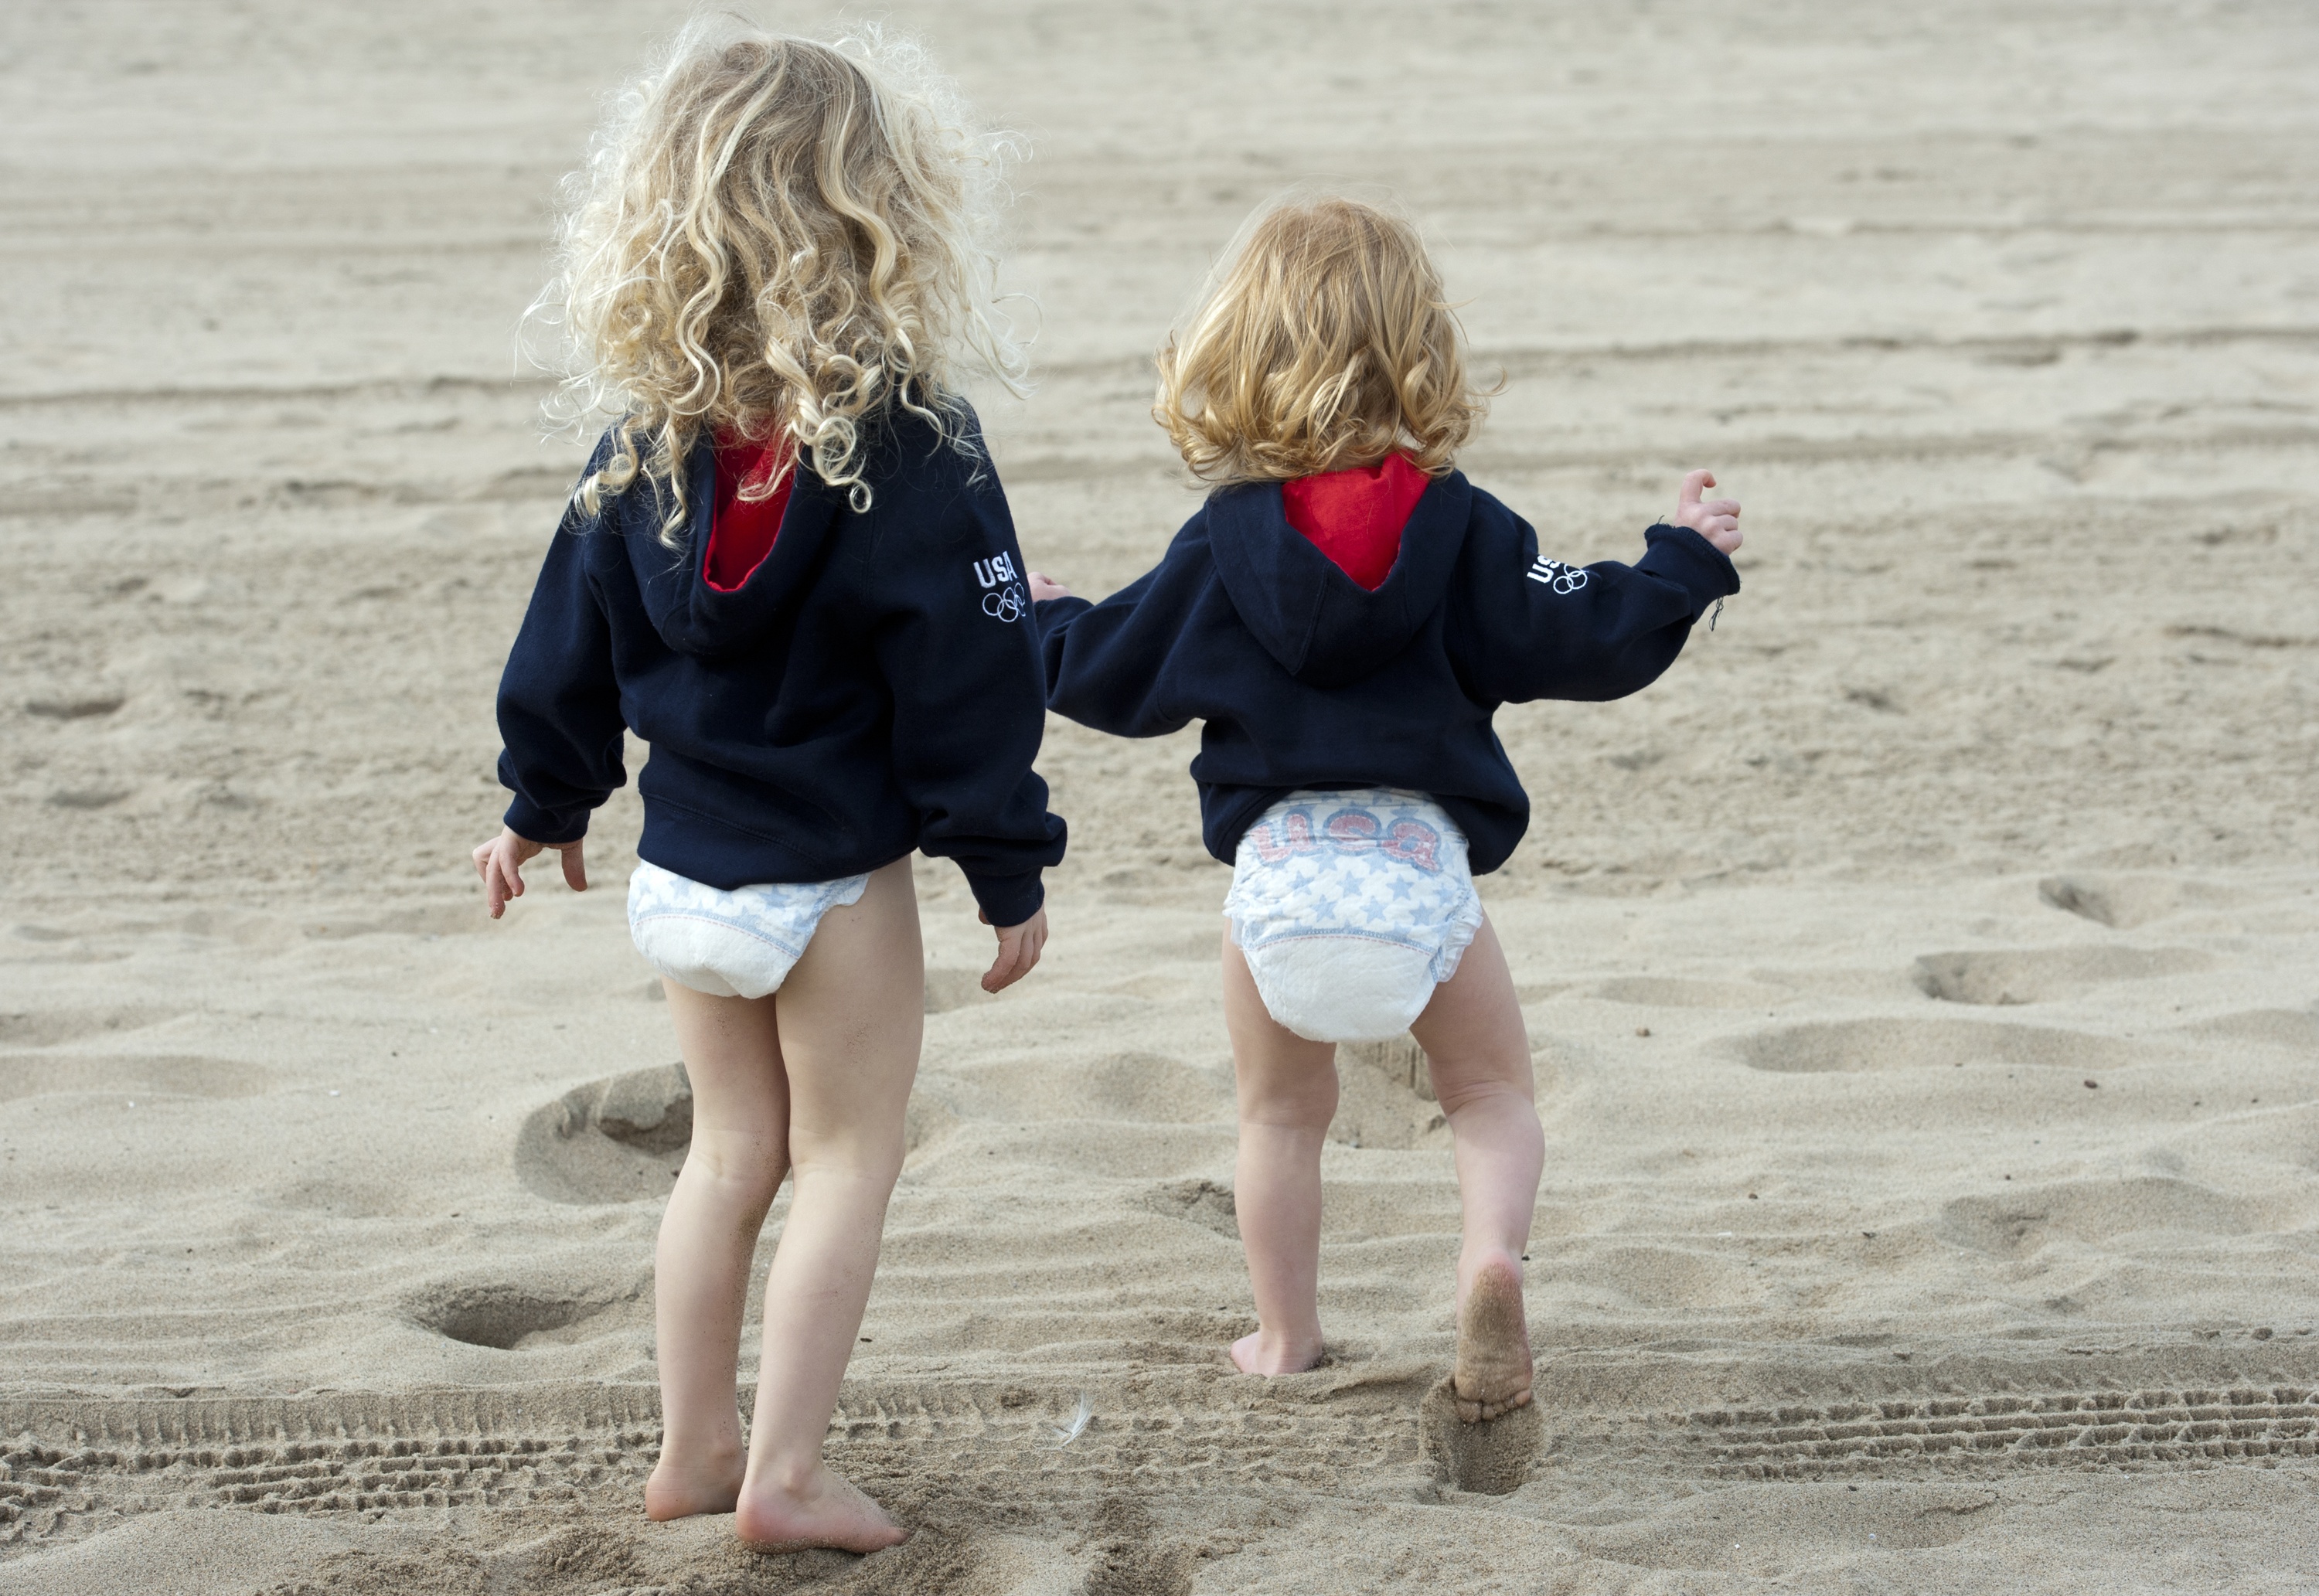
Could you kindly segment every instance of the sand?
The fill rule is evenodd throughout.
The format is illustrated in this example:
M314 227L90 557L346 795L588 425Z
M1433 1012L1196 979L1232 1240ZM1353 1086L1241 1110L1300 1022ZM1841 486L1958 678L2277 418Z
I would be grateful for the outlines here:
M1456 1200L1444 1131L1394 1049L1354 1058L1326 1167L1325 1367L1268 1384L1232 1374L1223 1348L1253 1322L1231 1213L1232 1102L1214 962L1225 872L1199 852L1185 737L1131 746L1057 725L1043 762L1072 830L1047 964L997 1000L971 989L988 942L953 871L921 866L933 1010L906 1174L830 1453L917 1532L874 1558L744 1555L722 1519L647 1525L639 1501L655 1437L649 1240L686 1132L668 1023L620 924L634 798L604 812L585 897L542 879L503 924L486 924L465 853L496 824L492 686L580 446L542 441L511 328L541 278L549 202L606 89L678 11L665 5L304 6L260 2L0 12L0 1591L14 1592L1204 1591L2275 1591L2319 1587L2319 627L2309 485L2319 459L2319 134L2305 81L2319 27L2308 6L1515 5L899 6L995 117L1031 132L1010 279L1042 307L1037 395L984 407L1030 562L1100 594L1143 570L1194 502L1147 418L1149 347L1250 203L1312 173L1394 184L1437 239L1479 356L1511 380L1466 466L1573 560L1631 555L1686 466L1710 464L1747 507L1745 590L1658 688L1619 705L1513 708L1499 724L1538 805L1529 841L1485 889L1527 1005L1549 1144L1524 1302L1539 1362L1534 1406L1475 1429L1449 1408Z

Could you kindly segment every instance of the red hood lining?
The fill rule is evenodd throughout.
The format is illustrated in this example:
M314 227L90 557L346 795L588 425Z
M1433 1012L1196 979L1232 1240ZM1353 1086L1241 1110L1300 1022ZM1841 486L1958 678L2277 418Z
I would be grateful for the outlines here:
M791 441L786 436L769 445L720 441L716 450L717 490L704 562L704 578L709 589L720 592L738 591L771 554L796 479L792 470L770 497L755 502L740 498L743 488L769 480L792 455Z
M1374 591L1384 583L1396 561L1405 524L1432 479L1404 455L1396 451L1376 464L1295 479L1282 484L1283 507L1288 522L1363 589Z

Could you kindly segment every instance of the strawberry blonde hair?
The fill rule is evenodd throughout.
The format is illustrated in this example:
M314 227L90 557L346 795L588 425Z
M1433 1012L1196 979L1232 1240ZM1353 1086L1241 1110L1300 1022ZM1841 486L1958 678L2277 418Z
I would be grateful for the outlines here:
M686 514L682 462L703 434L768 444L786 437L823 481L868 509L867 446L885 407L898 404L929 420L951 446L973 453L959 392L962 368L992 375L1019 394L1026 362L1010 330L993 316L994 223L1015 140L978 131L956 90L917 46L868 30L829 45L764 32L731 16L703 16L684 28L662 60L620 93L582 170L566 181L557 275L532 313L564 329L565 377L550 410L568 421L610 414L609 450L575 495L591 514L644 474L666 489L661 541L679 546ZM787 474L747 486L744 497L769 498Z
M1443 474L1486 411L1485 397L1468 383L1459 325L1420 235L1410 222L1380 204L1330 195L1283 201L1253 217L1190 317L1158 354L1159 384L1153 412L1196 477L1218 484L1284 480L1374 464L1400 448L1428 473Z

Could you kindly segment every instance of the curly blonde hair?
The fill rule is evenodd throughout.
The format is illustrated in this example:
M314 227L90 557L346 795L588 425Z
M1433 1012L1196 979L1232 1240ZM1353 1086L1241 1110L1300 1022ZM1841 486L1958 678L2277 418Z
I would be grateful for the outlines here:
M1416 228L1385 206L1354 197L1292 197L1256 214L1213 277L1199 305L1158 355L1159 384L1153 411L1196 477L1220 484L1286 480L1376 463L1398 447L1430 474L1443 474L1486 411L1486 396L1468 383L1459 324Z
M661 62L620 93L582 170L566 180L557 275L532 311L564 329L565 376L549 410L560 420L611 416L609 450L576 492L590 514L643 474L666 488L661 541L679 547L686 515L683 462L702 434L768 444L786 436L823 481L868 509L867 452L879 414L897 403L928 419L952 446L971 452L958 390L967 371L992 375L1019 395L1026 362L1010 329L994 313L994 220L1018 140L977 130L956 90L917 46L867 30L829 45L764 32L733 17L708 16L686 26ZM769 498L786 473L745 487L744 497Z

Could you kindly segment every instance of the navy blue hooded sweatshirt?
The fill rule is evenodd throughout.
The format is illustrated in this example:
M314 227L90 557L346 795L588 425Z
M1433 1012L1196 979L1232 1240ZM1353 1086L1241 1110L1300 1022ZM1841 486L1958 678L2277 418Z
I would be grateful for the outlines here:
M1398 557L1376 591L1365 591L1286 520L1279 483L1218 489L1182 528L1158 567L1098 605L1073 597L1038 604L1051 708L1093 728L1132 737L1168 735L1197 717L1206 723L1191 772L1198 786L1207 851L1230 863L1242 833L1274 802L1294 790L1384 787L1430 793L1466 834L1474 872L1494 870L1509 857L1528 825L1529 799L1490 723L1500 703L1543 699L1609 700L1645 688L1673 663L1703 609L1740 585L1731 561L1693 529L1658 525L1647 530L1647 553L1633 567L1609 561L1577 569L1541 556L1532 527L1455 471L1426 487L1403 529Z
M1043 729L1042 680L1012 518L968 413L973 458L941 440L925 419L896 408L866 444L872 506L862 514L801 464L772 550L735 591L718 591L703 579L708 537L690 536L678 552L661 544L662 491L644 477L591 517L574 500L554 539L500 689L501 780L515 793L505 824L544 844L580 839L592 810L623 782L622 731L629 727L652 746L639 781L646 817L637 852L647 861L716 888L830 879L875 869L917 850L956 861L991 924L1016 925L1042 906L1041 870L1061 860L1066 834L1033 766ZM715 449L705 438L686 462L686 500L696 525L705 524L717 492Z

